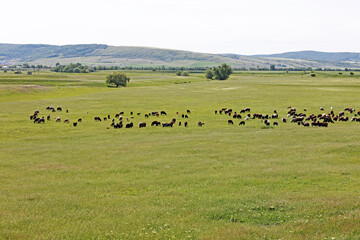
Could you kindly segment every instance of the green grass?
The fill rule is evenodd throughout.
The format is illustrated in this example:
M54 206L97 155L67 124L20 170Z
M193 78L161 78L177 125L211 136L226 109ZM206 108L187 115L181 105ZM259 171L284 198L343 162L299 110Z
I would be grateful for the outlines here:
M356 76L340 76L336 73L318 73L315 78L303 73L264 73L238 72L225 81L206 81L202 74L192 74L188 77L178 77L171 73L149 72L126 72L131 78L128 88L107 88L104 83L106 72L86 74L61 74L44 72L32 76L0 75L0 239L332 239L360 239L360 182L359 159L360 147L359 122L333 123L329 128L307 128L289 123L267 128L257 120L249 120L245 126L227 125L228 116L214 114L215 109L230 107L237 111L250 106L253 113L272 113L276 108L281 118L286 116L288 106L307 109L307 113L321 113L320 106L329 111L331 105L337 113L347 107L360 108L360 79ZM156 110L165 110L169 114L158 118L164 123L175 117L182 122L175 112L184 113L190 108L189 128L175 126L171 129L151 127L140 129L136 125L141 121L150 122L156 118L145 119L143 114ZM106 129L110 122L94 122L93 117L113 115L121 110L125 111L125 117L130 117L129 112L142 112L141 116L134 115L135 129ZM40 116L49 114L44 108L50 105L70 110L51 114L52 120L42 125L33 124L28 117L35 110L40 110ZM57 116L75 121L81 117L83 121L76 129L69 124L53 122ZM206 122L202 128L196 126L198 121Z

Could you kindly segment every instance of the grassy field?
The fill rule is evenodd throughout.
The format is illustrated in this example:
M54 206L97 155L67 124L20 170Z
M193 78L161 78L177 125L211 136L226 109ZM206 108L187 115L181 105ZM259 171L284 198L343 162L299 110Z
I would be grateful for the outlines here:
M327 128L305 127L290 123L281 123L277 126L266 127L258 120L248 120L245 126L238 126L239 120L232 126L227 124L228 116L214 114L214 110L226 107L239 111L249 106L252 113L272 113L275 108L281 117L285 117L289 106L295 107L300 111L306 107L308 113L321 113L320 106L328 112L332 106L336 113L350 107L360 110L360 77L334 73L317 73L316 77L301 73L261 73L241 72L234 74L227 81L207 81L202 74L193 74L189 77L178 77L173 73L149 72L126 72L131 78L128 88L109 88L104 84L107 72L84 74L72 74L43 72L30 76L0 73L0 239L360 239L360 122L336 122ZM93 116L112 116L122 110L136 126L132 129L107 129L111 121L94 122ZM137 124L143 120L149 125L152 120L167 122L173 118L185 122L175 112L186 113L187 108L191 110L188 128L176 126L172 128L150 127L139 129ZM40 110L40 116L51 115L51 120L43 124L34 124L28 117L36 110ZM71 122L83 117L83 122L76 128L69 124L54 122L55 117L69 118ZM144 114L156 110L165 110L169 116L144 118ZM70 111L50 113L44 109L48 106L60 106ZM130 111L143 113L131 119ZM197 126L198 121L206 122L202 128Z

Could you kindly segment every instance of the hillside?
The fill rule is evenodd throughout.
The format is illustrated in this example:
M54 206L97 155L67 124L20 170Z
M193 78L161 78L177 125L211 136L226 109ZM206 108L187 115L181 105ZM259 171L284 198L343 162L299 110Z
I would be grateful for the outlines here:
M360 53L346 52L329 52L307 51L300 51L298 52L288 52L279 54L259 55L255 55L255 56L260 57L281 58L290 59L294 59L311 60L318 61L339 62L359 62L360 60Z
M63 46L39 44L0 44L0 64L7 65L26 63L33 64L40 64L53 66L58 62L62 64L75 63L79 62L83 64L92 65L144 66L172 66L201 67L214 66L223 63L227 63L234 67L240 68L244 67L247 68L268 67L273 64L278 68L305 68L309 67L316 68L320 67L325 68L360 68L360 64L357 63L355 53L350 53L346 56L341 57L326 57L328 53L323 53L323 57L311 57L311 55L319 55L312 52L303 52L303 54L292 53L257 56L246 56L234 54L213 54L167 49L144 47L112 46L97 44L63 45Z

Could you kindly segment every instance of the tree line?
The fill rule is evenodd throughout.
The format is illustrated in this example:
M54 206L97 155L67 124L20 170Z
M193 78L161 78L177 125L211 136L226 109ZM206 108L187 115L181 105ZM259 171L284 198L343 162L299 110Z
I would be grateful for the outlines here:
M104 66L100 65L92 66L83 65L79 63L73 63L66 65L61 65L60 63L56 63L55 67L50 67L46 65L39 64L37 65L25 63L18 65L13 65L7 66L7 70L27 70L31 69L36 70L45 70L49 69L55 72L80 73L85 73L104 70L108 70L117 71L121 70L126 71L136 70L153 71L163 71L174 72L181 75L184 71L187 74L186 72L199 72L199 73L207 71L207 69L213 69L213 67L185 67L181 66L177 67L167 66ZM250 68L242 67L232 67L232 71L350 71L354 72L356 71L360 71L360 69L348 68L323 68L299 67L297 68L289 67L270 65L270 67L248 67ZM0 65L0 70L4 67Z

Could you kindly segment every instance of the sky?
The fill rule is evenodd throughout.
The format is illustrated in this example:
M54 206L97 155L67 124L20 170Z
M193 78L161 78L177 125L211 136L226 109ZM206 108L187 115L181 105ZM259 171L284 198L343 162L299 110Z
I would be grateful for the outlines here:
M1 2L0 25L1 23L0 43L43 44L53 44L57 45L94 43L118 46L143 46L187 50L198 52L215 53L233 53L246 55L276 53L291 51L312 50L334 52L360 52L360 31L358 26L360 22L360 0L223 0L219 1L207 0L73 0L54 1L50 0L13 0Z

